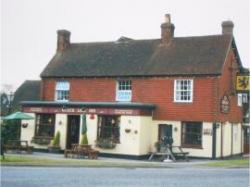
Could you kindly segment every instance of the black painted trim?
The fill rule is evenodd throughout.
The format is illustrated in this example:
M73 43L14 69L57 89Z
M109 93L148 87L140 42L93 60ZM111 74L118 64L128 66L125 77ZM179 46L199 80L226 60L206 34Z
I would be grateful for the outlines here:
M212 136L212 159L216 159L216 135L217 127L216 129L217 124L215 123L213 123Z
M64 102L46 101L22 101L20 104L23 106L38 106L61 107L89 107L104 108L102 107L109 108L122 108L139 109L145 109L152 110L156 108L156 106L155 104L143 103L130 103L112 102Z

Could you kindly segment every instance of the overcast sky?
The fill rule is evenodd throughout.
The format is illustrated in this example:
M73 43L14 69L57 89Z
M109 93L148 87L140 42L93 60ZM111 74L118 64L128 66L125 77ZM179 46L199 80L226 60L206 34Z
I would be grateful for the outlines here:
M175 37L189 36L221 34L221 22L225 20L231 20L235 23L234 34L241 59L245 67L249 67L250 61L250 0L190 0L186 1L180 0L78 0L2 0L1 9L1 45L1 84L10 84L17 88L20 84L26 80L40 79L40 74L54 54L56 49L56 31L59 29L66 29L71 31L71 42L113 41L118 39L121 35L135 39L148 39L160 37L160 25L164 20L164 15L170 12L172 21L175 25Z

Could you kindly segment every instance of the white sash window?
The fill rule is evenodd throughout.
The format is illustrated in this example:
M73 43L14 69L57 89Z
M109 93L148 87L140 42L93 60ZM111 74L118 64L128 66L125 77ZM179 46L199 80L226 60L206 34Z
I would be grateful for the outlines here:
M132 85L130 80L121 80L117 82L116 100L116 101L129 102L132 100Z
M193 80L188 79L186 80L181 80L177 79L179 80L175 80L174 91L174 101L177 102L192 102L193 100Z
M68 101L69 99L69 94L70 86L69 82L65 81L59 81L61 82L57 82L56 85L55 100L58 101Z

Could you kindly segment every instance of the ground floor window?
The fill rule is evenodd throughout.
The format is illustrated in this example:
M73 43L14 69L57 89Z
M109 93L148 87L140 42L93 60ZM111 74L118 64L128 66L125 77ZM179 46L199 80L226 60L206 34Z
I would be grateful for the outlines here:
M54 136L55 126L55 114L36 114L36 123L35 132L35 136L42 137L52 137Z
M182 122L182 146L185 147L201 147L202 145L202 123L200 122Z
M97 138L98 140L103 139L109 139L116 143L119 143L120 141L120 116L99 116L98 119L98 125Z

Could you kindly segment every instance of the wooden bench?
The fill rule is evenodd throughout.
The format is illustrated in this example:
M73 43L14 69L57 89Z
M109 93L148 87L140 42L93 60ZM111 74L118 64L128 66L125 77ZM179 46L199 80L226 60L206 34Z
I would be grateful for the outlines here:
M72 144L71 149L65 149L64 152L64 157L67 158L69 157L69 155L73 158L75 156L79 157L77 156L79 156L78 145L79 144Z
M5 151L9 150L20 151L26 151L28 153L32 153L33 151L33 146L29 146L28 143L28 141L20 140L10 140L6 142L8 143L4 145L4 149Z
M71 149L67 149L64 151L64 155L66 159L70 154L72 158L73 157L77 157L78 158L87 156L90 159L97 159L98 157L99 151L95 150L91 148L91 145L84 145L72 144L72 148Z

